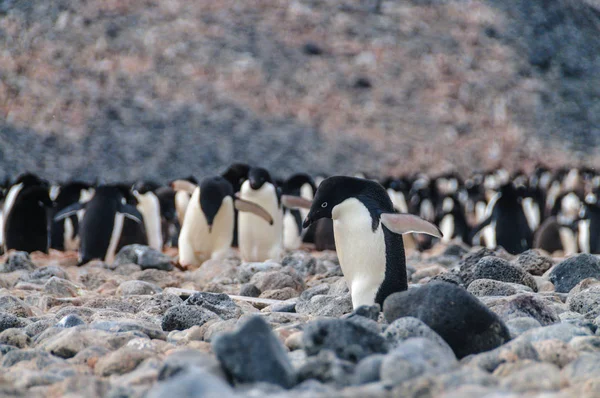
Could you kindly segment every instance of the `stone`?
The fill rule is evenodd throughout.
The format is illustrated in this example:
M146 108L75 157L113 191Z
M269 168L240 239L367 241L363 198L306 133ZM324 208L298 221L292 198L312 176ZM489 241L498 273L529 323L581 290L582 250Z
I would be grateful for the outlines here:
M268 324L260 316L252 316L246 321L242 323L237 331L219 335L212 341L212 348L224 369L237 383L267 382L279 385L285 388L291 388L296 382L296 374L286 353L285 348L272 332Z
M600 285L594 285L589 288L575 294L569 294L567 301L567 303L569 310L583 314L586 314L592 312L596 315L600 315Z
M168 309L177 305L183 304L184 301L178 296L173 294L163 292L150 296L146 295L134 298L130 296L130 300L136 300L135 304L140 311L143 311L149 314L162 316Z
M227 294L221 293L214 293L201 292L193 294L183 304L197 306L206 309L226 320L229 319L239 318L242 314L241 308L236 304L233 301Z
M24 348L28 347L31 343L31 339L23 330L15 328L9 328L0 333L0 344L8 345L13 346L19 348Z
M31 260L30 255L26 252L11 252L7 257L4 264L0 265L0 273L6 273L23 270L26 271L32 271L36 269L36 267Z
M591 330L587 328L568 323L558 323L548 326L529 330L521 335L518 339L521 340L532 342L555 339L563 341L567 343L576 336L588 336L592 335Z
M237 396L228 384L222 379L208 372L195 368L191 368L177 373L171 377L163 380L156 384L148 392L145 398L162 398L166 397L189 398L203 397L204 398L218 398L231 397L233 398Z
M263 291L259 297L262 298L276 300L282 300L280 301L291 299L299 296L299 293L294 289L290 287L288 287L281 289L269 290Z
M83 328L80 326L66 329L55 328L58 332L40 340L38 336L37 344L37 348L44 350L60 358L69 358L73 357L86 348L92 346L100 346L111 349L115 349L120 347L125 344L134 337L141 337L134 332L118 333L111 333L101 330L92 330Z
M25 303L17 297L5 294L1 294L0 297L0 311L16 316L20 318L25 318L33 315L31 308Z
M290 299L282 301L281 303L272 304L268 306L261 310L261 312L285 312L292 313L296 312L296 306L299 301L299 297L295 297Z
M90 300L86 302L86 307L94 309L100 309L111 310L116 311L122 313L130 313L132 314L137 312L137 308L133 305L124 300L115 299L103 297L98 297Z
M385 339L378 333L370 329L349 320L333 319L323 319L309 323L304 327L303 338L303 346L306 352L309 356L316 355L323 350L329 350L333 352L340 358L355 363L372 354L379 353L386 353L388 349Z
M169 308L165 313L162 319L162 329L165 331L180 330L184 330L196 325L201 326L210 320L215 319L220 319L218 315L204 308L196 306L182 304Z
M349 386L352 383L355 366L352 362L341 359L332 352L328 350L322 350L315 356L307 358L306 362L298 371L298 380L303 381L313 379L326 383L332 383L339 387Z
M413 317L403 317L392 322L384 331L383 335L387 342L390 349L394 349L405 341L411 338L418 337L425 338L430 340L441 346L447 346L447 343L434 331L422 321Z
M129 280L121 283L115 293L119 296L144 295L152 295L157 294L162 292L161 288L151 283L137 280Z
M584 352L593 353L600 352L600 336L576 336L569 341L569 345L574 348L578 352Z
M110 385L109 381L88 375L78 375L74 377L68 378L56 386L57 388L57 396L66 397L82 397L99 398L108 396Z
M550 280L554 285L557 292L567 293L581 281L587 278L593 278L600 279L600 259L593 255L585 253L576 255L561 262L554 266L550 271L548 275Z
M537 320L544 327L561 321L555 309L549 305L546 301L533 294L519 294L507 298L503 303L491 307L490 309L506 322L511 319L522 317L530 317Z
M96 321L89 325L90 329L102 330L114 333L119 333L123 332L136 331L140 332L152 339L166 340L166 336L163 330L153 324L149 324L140 320L128 319L124 319L120 320Z
M212 374L213 375L223 379L226 377L222 368L218 360L213 356L199 351L195 349L184 348L170 353L163 362L159 370L158 380L160 381L168 379L183 371L195 368Z
M312 297L308 301L300 300L295 307L298 314L306 314L314 316L339 317L344 314L352 312L353 308L351 296L348 294L343 296L323 295L316 295Z
M397 385L409 380L423 375L440 373L454 369L458 363L456 357L451 349L447 345L443 346L434 343L428 339L418 337L407 340L399 345L384 358L381 365L380 374L381 381L386 385L391 386Z
M259 272L253 275L250 281L253 284L262 292L269 290L274 290L286 288L288 287L294 289L299 295L306 287L303 278L292 269L286 269L279 271L273 271Z
M476 279L472 277L472 273L475 266L482 258L495 255L494 251L490 250L486 248L482 248L478 249L474 248L461 259L457 264L458 274L462 282L468 281L469 283ZM466 282L465 285L469 285Z
M382 354L373 354L361 360L357 365L355 369L353 377L352 384L356 385L360 385L374 382L378 382L380 379L380 372L382 363L386 356Z
M119 251L114 260L113 267L123 264L132 263L139 265L142 270L149 269L156 269L166 271L170 271L173 269L172 258L156 250L144 245L133 244L124 247Z
M311 275L315 275L317 272L317 260L308 253L303 251L295 251L290 253L283 257L280 264L284 267L288 267L293 268L295 272L304 277Z
M26 281L34 283L43 284L53 277L66 280L70 279L68 275L62 267L54 265L49 265L42 267L37 268L32 272L30 273Z
M141 271L135 273L130 277L134 280L137 280L147 282L156 285L162 289L169 287L173 287L177 286L181 283L181 279L180 274L158 269L145 269Z
M67 360L71 363L85 365L93 369L95 366L98 360L111 352L108 348L100 346L89 346L79 352L73 357Z
M69 314L61 319L55 326L61 328L69 328L81 325L85 325L86 323L82 318L75 314Z
M521 393L532 392L544 392L559 391L561 384L561 380L560 369L555 365L547 363L532 363L532 364L502 379L500 383L500 388L505 388L513 392Z
M537 293L537 284L532 276L518 267L512 265L507 261L498 257L489 256L481 258L472 268L460 275L467 287L474 281L478 279L490 279L510 283L514 283L527 286Z
M456 285L445 282L430 282L424 286L406 291L392 294L385 300L383 308L386 320L390 323L399 318L410 316L420 319L447 342L459 359L468 355L491 350L510 340L510 333L501 319L465 290Z
M80 287L65 279L59 278L53 275L44 285L44 291L49 294L59 297L75 297L80 295L81 288Z
M531 288L523 285L512 283L498 281L491 279L477 279L468 286L467 291L476 296L509 296L525 292L534 292Z
M542 255L535 250L528 250L520 254L515 260L514 264L518 267L532 275L539 276L543 275L547 271L554 265L554 263L551 258Z
M237 319L228 319L230 320L217 321L208 326L203 336L203 340L207 342L211 342L216 336L222 333L235 331L237 323Z
M542 326L539 321L533 318L529 317L516 317L510 319L506 321L506 325L510 332L512 338L516 338L525 332L532 329L538 328Z
M508 363L513 363L525 360L539 361L539 357L537 352L531 342L518 338L491 351L485 352L467 357L462 360L462 364L465 365L478 368L490 373L495 371L500 365Z
M377 322L379 319L380 312L380 308L379 304L369 306L363 305L357 308L350 313L343 316L343 319L351 319L357 317L363 317L371 320Z
M249 281L253 273L246 275L242 278L239 276L240 260L236 258L229 258L224 260L208 260L203 263L201 267L191 272L189 279L198 287L203 288L208 284L214 282L227 282L227 284L238 283L245 283Z
M152 356L152 352L127 347L123 347L106 355L99 359L94 368L94 373L99 376L121 375L132 371L144 360Z
M592 378L597 377L600 372L600 354L596 353L583 353L575 360L563 368L561 375L572 385L583 383Z
M575 349L570 345L560 340L546 340L532 343L541 361L553 364L561 368L567 365L577 359L579 355Z
M268 261L263 263L243 263L235 268L237 272L237 278L240 283L245 283L250 282L254 275L261 272L267 273L273 271L277 271L282 270L281 264L272 261ZM208 282L215 279L213 275L213 278L209 279ZM206 263L200 268L201 270Z
M330 289L330 285L326 283L322 283L315 286L308 288L301 293L300 298L300 299L304 301L308 301L313 297L317 295L325 295L329 293Z
M0 332L1 332L7 329L14 328L21 328L26 326L27 322L12 314L8 313L0 313Z
M260 289L255 285L251 283L245 283L247 284L243 284L240 288L240 296L251 297L259 297L261 293Z

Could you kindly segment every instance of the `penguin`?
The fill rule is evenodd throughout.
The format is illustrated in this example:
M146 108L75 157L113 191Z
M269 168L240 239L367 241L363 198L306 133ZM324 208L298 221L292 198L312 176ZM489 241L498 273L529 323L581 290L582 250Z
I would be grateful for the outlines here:
M80 224L80 244L78 265L82 265L94 259L99 259L109 263L113 263L123 231L124 219L133 220L137 224L143 224L143 217L134 205L128 204L122 187L115 185L102 185L97 187L93 196L88 202L82 203L78 202L58 212L54 217L54 221L59 221L71 216L84 209L85 213Z
M323 181L318 188L308 214L303 224L305 228L320 219L327 218L332 219L337 252L341 268L350 290L354 309L362 305L372 305L377 302L381 307L386 297L395 292L406 290L408 286L402 234L412 232L429 234L439 238L443 235L435 225L415 215L397 213L383 186L376 182L352 177L334 176Z
M161 217L161 227L163 242L170 247L177 247L178 233L180 226L178 223L175 205L175 198L176 192L171 187L165 186L161 186L154 191L159 201Z
M238 216L238 244L242 259L247 262L261 262L269 259L278 260L282 254L283 246L282 242L283 228L282 223L283 215L280 192L273 182L268 171L263 168L253 167L249 171L247 180L243 182L240 192L240 198L254 203L265 209L273 219L273 224L271 225L254 214L240 212Z
M288 250L295 250L299 249L304 241L314 241L314 236L305 240L304 237L308 230L303 231L302 222L308 213L307 209L294 209L284 208L283 225L283 236L284 248ZM283 182L282 187L282 195L288 195L299 196L311 201L316 191L316 186L313 180L309 175L303 173L299 173L293 175Z
M600 254L600 208L597 203L586 203L581 212L581 219L577 222L578 230L578 240L580 251L583 253Z
M191 195L188 189L181 187L186 184L190 184L195 186L199 183L193 176L189 176L188 178L171 181L170 186L176 191L175 198L175 206L178 220L180 225L183 225L183 220Z
M490 215L472 231L470 240L471 242L473 236L489 225L493 235L491 239L495 246L501 246L511 254L518 254L529 249L532 245L533 236L520 203L517 191L511 182L502 186L495 202L492 203Z
M449 243L452 239L457 238L466 244L469 241L470 229L467 222L464 210L456 195L447 195L441 202L441 206L438 210L438 215L436 218L436 223L439 227L443 235L442 242Z
M76 251L79 246L79 240L78 233L80 218L78 214L73 215L58 222L52 222L50 240L50 247L56 250L65 251ZM65 208L77 202L83 203L89 199L88 193L91 187L88 183L76 181L71 181L55 189L55 199L50 198L54 201L54 212L55 214Z
M50 199L47 185L24 185L15 195L5 220L4 233L5 239L4 246L5 252L12 249L31 253L37 251L48 253L49 245L49 234L52 203Z
M204 178L199 187L194 188L179 237L179 263L184 267L199 266L207 259L223 259L227 254L232 244L234 232L234 207L241 212L249 212L261 218L269 225L273 225L273 218L265 209L253 203L234 196L233 188L229 181L220 176Z
M148 246L158 251L162 251L163 245L162 220L160 202L154 191L161 187L159 184L152 182L138 182L133 186L132 195L136 198L138 211L142 214Z
M236 194L241 191L241 186L248 177L248 173L250 169L250 165L243 163L233 163L228 167L226 171L221 174L226 180L230 182L233 188L234 194ZM237 209L234 209L235 216L234 223L234 236L232 244L232 247L238 247L238 213Z

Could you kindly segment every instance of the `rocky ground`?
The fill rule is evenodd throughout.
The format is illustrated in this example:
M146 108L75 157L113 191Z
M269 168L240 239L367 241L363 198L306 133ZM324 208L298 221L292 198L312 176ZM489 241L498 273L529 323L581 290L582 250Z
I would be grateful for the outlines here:
M280 263L243 263L234 255L222 262L208 261L200 269L184 271L172 267L170 256L142 247L125 247L112 266L98 261L77 268L75 254L54 252L49 255L13 253L4 256L0 268L0 395L20 397L227 397L328 397L517 397L597 397L600 390L600 259L585 253L568 259L553 259L532 251L513 257L502 251L439 245L425 253L408 253L409 291L390 296L381 314L377 308L362 307L354 312L335 254L300 251L287 254Z

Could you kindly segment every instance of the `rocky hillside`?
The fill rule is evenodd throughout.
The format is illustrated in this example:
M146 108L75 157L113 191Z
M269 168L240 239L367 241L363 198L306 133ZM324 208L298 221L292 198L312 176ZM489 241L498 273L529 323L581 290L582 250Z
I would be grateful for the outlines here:
M373 1L266 0L262 2L158 0L56 0L43 2L0 0L0 174L13 174L28 169L52 178L104 176L108 180L128 178L167 178L220 171L229 161L246 161L272 168L281 174L301 170L319 172L443 170L451 167L466 170L503 163L510 167L528 166L530 161L595 163L600 135L600 7L592 0L451 0Z

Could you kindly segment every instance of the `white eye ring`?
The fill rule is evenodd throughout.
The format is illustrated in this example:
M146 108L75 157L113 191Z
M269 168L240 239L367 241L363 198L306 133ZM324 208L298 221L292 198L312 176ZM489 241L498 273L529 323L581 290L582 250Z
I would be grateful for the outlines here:
M321 205L322 208L326 208L328 204L327 202L323 202Z

